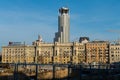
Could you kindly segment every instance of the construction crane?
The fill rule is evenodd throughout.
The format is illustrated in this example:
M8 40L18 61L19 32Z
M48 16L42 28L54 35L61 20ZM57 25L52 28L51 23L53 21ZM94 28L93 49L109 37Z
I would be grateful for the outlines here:
M108 30L108 32L119 33L120 33L120 30Z
M108 32L110 32L120 34L120 30L108 30ZM109 42L120 43L120 40L118 36L118 40L111 41Z

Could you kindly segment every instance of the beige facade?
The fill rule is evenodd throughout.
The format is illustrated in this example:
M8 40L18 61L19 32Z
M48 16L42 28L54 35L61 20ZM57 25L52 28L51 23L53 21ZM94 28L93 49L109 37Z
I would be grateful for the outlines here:
M37 41L33 43L34 47L36 45L38 46L37 51L38 62L40 63L47 64L52 63L56 63L65 64L70 63L70 62L75 64L80 63L84 61L85 61L85 55L84 51L85 53L85 48L84 44L78 43L79 42L67 43L57 43L59 42L51 43L45 43Z
M35 53L34 48L33 46L28 46L18 45L20 46L16 45L10 45L8 46L3 46L2 49L2 62L5 63L26 63L24 62L29 63L35 62L34 61L34 51Z
M108 63L116 62L120 61L119 54L120 45L115 45L111 44L109 48L109 43L105 41L96 41L90 42L83 44L78 42L64 43L54 42L56 43L45 43L40 40L36 40L36 41L32 43L34 44L29 46L27 45L13 45L3 46L2 49L2 62L5 63L14 63L12 62L19 63L34 63L49 64L56 63L60 64L64 64L71 63L76 64L84 62L89 63L95 62L98 63Z
M94 63L92 62L99 63L109 63L109 43L106 41L95 41L87 43L86 44L86 62L89 63Z
M73 63L75 64L80 63L84 61L85 61L85 48L84 44L76 42L70 43L57 43L59 42L51 43L44 43L38 40L32 43L34 44L30 46L24 45L13 45L3 46L2 49L2 62L5 63L14 63L12 62L19 63L17 62L22 63L35 63L33 62L38 63L45 64L58 63L62 64Z
M110 44L109 49L109 53L110 53L109 57L111 57L109 59L110 63L120 62L120 44Z

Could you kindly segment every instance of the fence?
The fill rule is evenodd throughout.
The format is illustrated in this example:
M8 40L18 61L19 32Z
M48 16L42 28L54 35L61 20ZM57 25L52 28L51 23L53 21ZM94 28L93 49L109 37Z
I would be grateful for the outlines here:
M74 79L81 80L111 80L109 79L113 78L113 80L117 80L117 79L119 80L120 78L119 76L120 72L120 66L119 64L115 65L106 64L104 65L100 64L102 65L92 65L76 64L42 64L28 63L30 64L24 63L0 63L0 64L4 65L5 64L9 64L9 67L3 68L0 69L0 80L29 80L33 79L34 80L51 79L59 79L76 80ZM4 78L2 77L3 75L4 77Z

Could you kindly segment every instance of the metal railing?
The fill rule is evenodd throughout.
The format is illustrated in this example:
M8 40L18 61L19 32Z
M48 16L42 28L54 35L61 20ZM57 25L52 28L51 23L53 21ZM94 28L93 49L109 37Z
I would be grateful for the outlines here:
M114 77L119 76L120 76L119 73L120 75L120 64L111 64L113 65L109 64L94 65L90 64L89 65L81 64L44 64L28 63L0 63L1 64L9 64L10 67L8 67L9 69L7 70L12 69L13 71L13 79L15 80L19 80L19 74L18 74L20 71L26 74L29 72L29 75L26 76L31 76L33 71L34 73L33 72L34 76L34 80L38 80L38 76L39 78L38 74L41 68L41 67L46 66L47 68L45 70L49 72L49 70L52 71L52 77L53 75L52 79L55 79L56 78L56 74L55 74L57 70L65 68L67 69L67 75L68 73L67 77L64 78L68 80L70 79L70 80L74 78L78 78L80 80L89 80L93 79L96 75L95 74L97 73L98 80L102 79L100 78L106 75L108 76L109 74L109 77L114 76ZM47 69L49 68L47 67L52 67L51 69ZM83 79L86 77L88 77L87 79ZM56 68L59 67L58 69ZM75 77L74 75L75 73ZM76 74L77 73L79 74ZM103 74L105 75L102 75ZM77 75L79 76L76 76Z

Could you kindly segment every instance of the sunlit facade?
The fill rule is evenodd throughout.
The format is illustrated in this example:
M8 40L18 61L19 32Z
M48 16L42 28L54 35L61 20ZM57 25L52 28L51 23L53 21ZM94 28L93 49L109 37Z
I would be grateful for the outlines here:
M16 44L12 45L4 46L2 48L2 62L5 63L30 63L34 62L34 57L35 53L34 55L35 49L34 51L34 46L19 45L14 45Z
M109 60L111 64L112 63L120 62L120 44L110 44L109 49L109 54L110 52L109 58L110 56Z
M57 43L59 42L51 43L45 43L43 42L39 39L35 41L34 40L33 45L17 44L10 44L7 46L3 46L2 49L2 62L5 63L38 63L45 64L58 63L63 64L72 63L77 64L83 62L85 62L85 45L81 43L77 42L65 43Z
M87 43L86 44L86 63L109 63L109 42L107 41L95 41Z

